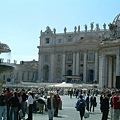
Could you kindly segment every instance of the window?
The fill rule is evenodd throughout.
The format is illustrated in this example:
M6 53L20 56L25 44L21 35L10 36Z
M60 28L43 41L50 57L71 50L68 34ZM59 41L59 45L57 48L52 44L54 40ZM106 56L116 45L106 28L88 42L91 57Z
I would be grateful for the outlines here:
M68 61L72 61L73 57L72 59L72 54L68 54Z
M45 62L48 62L49 57L47 56L49 55L45 55Z
M68 67L71 67L71 65L68 65Z
M61 56L59 54L58 56L58 61L62 60L61 59Z
M24 71L22 74L22 80L24 80Z
M46 39L46 44L49 44L49 40L51 39L47 38Z
M94 53L92 52L91 51L88 55L88 61L94 61Z
M58 39L58 43L61 43L61 39Z
M81 37L81 40L85 38L83 37Z
M80 60L83 61L84 57L83 53L81 53L80 56Z
M16 80L18 80L18 73L16 73Z
M27 75L27 80L29 80L29 71Z

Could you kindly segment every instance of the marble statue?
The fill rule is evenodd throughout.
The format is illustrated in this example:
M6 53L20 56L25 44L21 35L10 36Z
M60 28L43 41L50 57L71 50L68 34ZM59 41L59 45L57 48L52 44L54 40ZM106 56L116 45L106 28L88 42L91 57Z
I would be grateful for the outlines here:
M84 27L85 25L85 31L87 31L87 25L85 23Z
M80 24L78 27L78 32L80 32Z
M96 26L96 30L99 30L99 24L97 22Z
M54 27L53 31L55 35L56 33L56 29Z
M77 27L75 25L74 30L75 34L76 33Z
M67 30L67 29L65 26L64 31L65 34Z
M105 31L106 29L106 24L104 22L103 27Z
M91 31L93 31L94 25L93 26L94 22L93 21L90 25L91 29Z

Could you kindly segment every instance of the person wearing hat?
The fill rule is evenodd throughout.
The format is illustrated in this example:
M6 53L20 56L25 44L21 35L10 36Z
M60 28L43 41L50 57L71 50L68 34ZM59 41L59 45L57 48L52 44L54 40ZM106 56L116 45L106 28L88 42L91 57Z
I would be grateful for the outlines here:
M53 120L54 115L54 111L56 107L56 103L57 104L55 99L54 96L53 92L50 92L50 96L47 100L47 106L48 112L49 120Z
M102 120L107 120L109 111L109 100L111 96L111 94L107 93L101 102L101 108L102 116Z

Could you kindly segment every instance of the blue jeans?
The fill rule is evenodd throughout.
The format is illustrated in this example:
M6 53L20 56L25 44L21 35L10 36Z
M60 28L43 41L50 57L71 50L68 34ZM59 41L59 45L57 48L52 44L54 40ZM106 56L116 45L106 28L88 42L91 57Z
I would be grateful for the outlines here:
M120 114L120 109L113 109L113 116L114 120L119 120Z
M2 120L2 116L3 118L3 120L7 120L7 110L6 106L0 106L0 120Z
M53 120L54 114L54 108L50 108L52 109L48 109L48 112L49 120Z
M16 120L18 119L18 115L17 117L18 114L17 113L18 107L11 107L10 114L10 120ZM14 115L14 119L13 119L13 115Z

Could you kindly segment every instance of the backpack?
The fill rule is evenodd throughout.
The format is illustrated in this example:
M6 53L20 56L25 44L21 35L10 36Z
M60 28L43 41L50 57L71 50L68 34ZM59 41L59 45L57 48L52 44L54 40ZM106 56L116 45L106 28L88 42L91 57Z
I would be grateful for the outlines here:
M83 111L85 108L83 101L80 101L80 102L77 108L77 111Z

